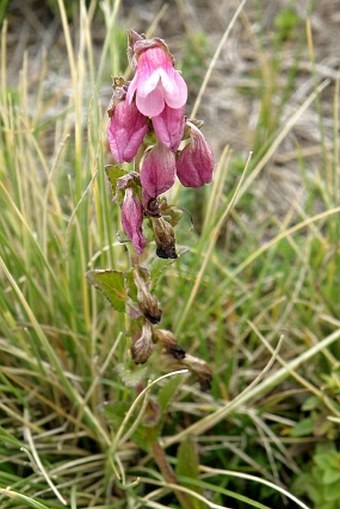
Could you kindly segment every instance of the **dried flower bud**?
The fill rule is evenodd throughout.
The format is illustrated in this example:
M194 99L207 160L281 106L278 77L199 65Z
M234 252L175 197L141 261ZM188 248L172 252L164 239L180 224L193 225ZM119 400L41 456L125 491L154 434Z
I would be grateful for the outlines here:
M171 331L164 329L153 329L153 336L152 336L154 343L157 343L164 347L167 353L169 353L174 359L179 360L183 359L186 354L184 350L178 345L175 335Z
M142 273L141 269L137 269L133 271L133 277L137 290L137 300L140 308L145 318L153 324L157 323L160 321L162 313L157 300L149 291L147 278L148 274Z
M131 349L131 354L133 359L136 364L142 364L146 362L149 358L153 350L152 332L152 328L149 322L144 322L141 333L137 334L132 340Z
M161 357L163 365L166 369L175 369L188 368L197 379L200 385L201 391L206 391L211 388L212 370L206 362L192 355L184 353L184 351L180 352L181 348L176 345L168 347L168 350L165 346L165 351ZM173 337L169 331L158 330L153 332L153 340L158 339L159 342L164 344L173 342ZM177 349L179 349L179 356L177 353Z
M142 190L142 198L145 214L151 217L160 217L161 215L159 198L152 198L148 196L147 192L143 189Z
M201 391L208 391L211 387L212 371L208 364L204 361L197 357L187 354L181 362L183 366L188 368L197 378L200 385Z
M144 34L140 34L130 29L128 35L129 35L128 46L128 53L130 57L135 58L136 63L140 55L144 52L149 49L156 48L161 48L169 57L173 65L175 64L174 58L170 51L168 46L164 40L158 37L147 39ZM132 65L134 69L136 68L132 61Z
M205 138L199 129L194 125L190 123L191 130L190 141L181 152L178 157L176 165L177 171L177 175L182 184L187 187L191 187L195 188L200 187L211 181L214 167L214 158L211 150Z
M177 109L170 108L169 106L165 105L163 111L158 115L152 118L152 122L157 139L166 147L175 153L179 146L183 136L185 124L184 107Z
M135 69L137 64L137 59L134 48L136 43L139 41L145 41L146 39L144 34L139 34L131 28L128 32L128 43L127 52L130 64L131 65L133 69Z
M142 253L147 242L142 232L143 214L143 207L141 202L131 187L129 187L125 190L124 201L123 199L121 219L123 228L126 234L132 242L134 248L138 254Z
M147 153L142 164L141 175L141 181L144 192L151 198L155 198L169 189L173 186L175 179L176 165L175 154L165 147L165 146L158 143Z
M170 223L166 221L163 217L156 218L152 218L152 222L156 245L156 253L158 257L165 259L176 259L178 256L176 250L174 230Z
M114 110L117 104L125 99L128 88L130 82L126 81L123 77L115 77L112 84L113 90L113 94L111 98L109 106L107 110L107 111L109 118L111 118L114 112Z
M126 100L122 100L110 109L111 116L107 131L108 139L111 152L117 162L131 162L136 155L146 133L148 129L147 118L141 114L134 103L129 104Z
M117 179L116 188L120 190L123 190L133 186L136 182L137 186L140 181L138 173L134 171L130 171L130 172L122 176Z

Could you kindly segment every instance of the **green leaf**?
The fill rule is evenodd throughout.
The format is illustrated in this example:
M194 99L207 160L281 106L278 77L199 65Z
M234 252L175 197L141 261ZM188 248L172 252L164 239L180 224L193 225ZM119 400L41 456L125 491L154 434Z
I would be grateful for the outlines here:
M122 423L125 416L131 405L131 403L126 401L123 402L117 401L114 403L105 405L104 410L105 415L108 419L114 431L116 431Z
M191 437L188 437L180 444L178 449L177 456L177 463L176 472L177 474L196 479L198 479L199 473L199 467L197 445Z
M132 269L125 273L125 282L127 290L128 295L132 301L137 302L137 288L133 278L133 269Z
M138 366L138 368L133 369L129 369L125 363L118 363L116 366L117 372L122 383L128 387L132 387L136 388L136 387L144 382L146 377L148 373L148 366L144 365L145 366ZM131 321L135 322L136 320Z
M340 483L335 483L337 484L327 485L325 488L325 500L329 502L333 501L332 502L336 503L340 501Z
M161 427L161 423L151 427L146 426L141 422L130 438L136 445L144 451L149 452L153 443L159 438ZM105 406L105 416L109 419L111 426L114 431L118 430L125 416L131 405L131 402L116 402Z
M340 473L340 452L333 451L329 456L329 465L331 469L335 470Z
M117 311L121 312L125 312L125 302L127 301L128 297L125 287L125 278L123 272L107 269L95 269L87 272L86 276L89 283L95 286L106 298Z
M309 417L309 418L304 419L297 424L290 432L291 436L297 437L310 435L313 432L315 423L313 418Z
M339 453L337 453L334 447L334 444L330 444L327 448L321 449L320 447L317 451L317 454L315 454L314 459L315 464L323 470L326 470L330 468L336 468L340 466L337 463L339 457Z
M112 189L113 195L116 195L117 189L117 182L119 178L125 175L126 175L126 173L120 166L114 165L106 165L105 168L105 172L108 179L111 185Z
M175 259L166 260L158 258L156 258L151 262L150 266L150 270L152 285L152 291L157 286L166 272L169 267L174 263Z
M332 484L340 480L340 468L337 470L336 470L329 468L324 472L323 479L323 483L329 485L327 484ZM338 484L338 489L339 499L340 501L340 484Z
M308 411L314 410L316 408L320 405L320 400L318 397L314 396L309 396L311 397L308 397L301 407L303 411L307 412Z
M136 445L142 449L143 451L150 452L152 446L159 437L162 428L162 424L158 423L160 424L154 425L156 426L149 427L142 424L136 429L132 437L132 439Z
M173 399L175 394L183 383L182 377L174 377L172 380L170 379L167 384L160 388L158 395L158 402L160 406L162 415L169 411L170 404Z
M176 474L179 476L184 476L191 479L198 480L199 478L199 462L197 446L193 439L191 437L187 437L180 445L178 449L177 456ZM191 497L192 505L197 509L202 509L202 503L198 500ZM194 488L189 484L186 485L191 487L190 488L194 490L198 493L201 493L201 491L197 486Z

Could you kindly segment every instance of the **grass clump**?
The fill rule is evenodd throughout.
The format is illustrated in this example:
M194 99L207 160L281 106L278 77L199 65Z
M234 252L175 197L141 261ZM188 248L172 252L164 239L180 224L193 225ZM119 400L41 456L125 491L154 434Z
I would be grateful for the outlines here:
M258 88L258 77L248 73L256 86L248 88L261 105L277 101L280 114L273 120L260 112L251 137L255 154L247 159L226 147L221 151L212 185L201 193L198 204L186 190L176 191L184 212L178 236L180 259L173 263L154 261L153 271L159 276L155 290L163 304L164 326L171 326L186 349L210 362L214 373L211 393L202 393L186 372L161 369L155 362L136 368L130 360L123 315L108 308L101 295L89 286L84 275L92 268L126 269L126 251L115 232L121 232L103 170L108 160L105 138L105 102L110 93L110 74L121 73L121 28L116 27L120 2L80 2L71 18L62 0L58 2L59 41L38 57L27 52L22 58L19 73L13 77L7 22L2 25L0 111L0 386L0 507L51 509L61 507L101 509L122 508L276 508L287 502L287 507L338 509L339 452L336 445L339 434L339 242L340 229L338 119L339 81L319 79L313 46L308 38L298 42L295 55L309 50L311 89L296 103L292 103L301 77L297 60L293 60L284 84L280 80L284 58L267 62L275 71L273 89ZM279 53L296 37L297 15L290 9L277 14L273 24L281 31L274 50ZM276 188L267 167L278 164L280 168L292 167L303 185L292 190L286 180L282 188L291 192L274 203ZM294 129L303 117L314 112L318 133L311 147ZM106 33L98 46L94 40L97 16L106 22ZM199 69L199 52L186 59L189 74ZM205 46L205 35L198 33L194 43ZM191 216L200 218L192 229ZM141 382L150 380L141 393Z

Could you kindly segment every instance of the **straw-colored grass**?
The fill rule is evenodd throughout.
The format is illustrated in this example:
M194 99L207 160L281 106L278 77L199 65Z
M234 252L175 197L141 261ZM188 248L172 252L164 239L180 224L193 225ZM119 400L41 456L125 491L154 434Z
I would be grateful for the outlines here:
M38 55L23 53L20 72L14 80L7 23L3 22L1 38L0 127L0 507L51 509L60 507L102 509L177 508L190 509L299 507L304 508L339 509L339 454L335 445L339 432L340 247L339 156L339 77L320 75L309 16L301 28L310 65L306 95L294 96L296 67L288 84L275 83L276 89L250 88L263 108L246 153L234 152L220 132L220 149L213 183L200 192L176 187L169 198L185 211L176 231L180 258L170 263L150 257L152 272L159 275L154 289L163 306L163 325L174 331L182 347L206 360L213 369L212 392L202 393L187 370L169 371L152 358L146 366L133 366L125 334L125 316L110 309L100 294L88 285L85 274L91 268L127 268L128 260L116 207L112 202L103 167L109 160L105 139L105 99L112 75L122 74L122 30L118 22L121 1L74 2L74 13L60 0L52 4L61 27L59 40ZM300 180L287 199L285 182L275 205L273 197L278 187L262 175L286 161L274 159L289 137L291 141L287 162ZM260 34L252 35L263 74L247 78L250 84L278 75L277 62L266 60ZM195 112L208 93L225 39L202 71L202 87L194 107ZM246 1L230 15L224 34L229 38L238 23L250 30ZM312 147L294 129L313 114L319 131ZM281 94L286 114L278 115L275 123L264 114L265 102ZM99 19L106 34L100 45L94 39ZM159 20L167 17L163 8L149 30L157 34ZM276 55L286 50L284 39L275 46ZM186 13L186 3L178 0L176 7ZM325 93L330 114L324 118ZM208 133L215 128L206 119Z

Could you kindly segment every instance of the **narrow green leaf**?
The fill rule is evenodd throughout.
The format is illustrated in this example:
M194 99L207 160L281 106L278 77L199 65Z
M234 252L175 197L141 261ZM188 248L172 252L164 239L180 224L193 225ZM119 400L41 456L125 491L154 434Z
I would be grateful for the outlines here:
M20 449L23 445L18 439L6 430L1 426L0 427L0 438L2 443Z
M180 476L184 476L191 479L198 480L199 478L199 460L197 446L195 442L191 437L187 437L180 445L178 449L177 456L176 474ZM198 500L191 497L192 505L197 509L202 509L202 503ZM202 494L201 490L196 486L194 489L190 484L182 483L190 487L198 493Z
M11 489L6 488L4 489L0 489L0 494L8 497L17 501L22 502L35 509L47 509L49 508L45 505L27 496L11 490Z
M259 509L271 509L270 507L241 494L240 493L225 489L218 485L218 482L211 483L201 480L203 479L195 480L186 478L183 476L178 476L181 483L187 481L188 485L192 490L194 486L201 488L202 494L205 490L209 490L212 494L215 502L217 502L216 498L216 494L220 494L231 498L239 501L252 507Z
M179 377L178 379L174 378L162 387L160 389L158 395L158 402L160 406L162 415L167 412L171 402L173 400L174 396L183 382Z
M125 302L127 301L128 297L125 287L125 280L123 272L107 269L95 269L87 272L86 276L89 283L95 286L106 298L117 311L124 312L125 308Z

